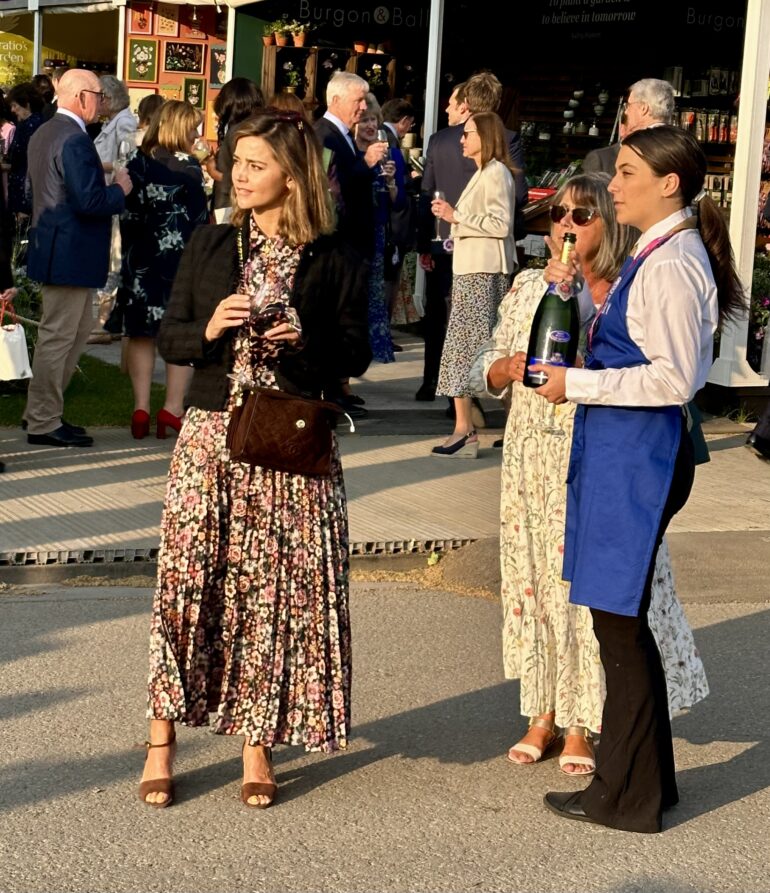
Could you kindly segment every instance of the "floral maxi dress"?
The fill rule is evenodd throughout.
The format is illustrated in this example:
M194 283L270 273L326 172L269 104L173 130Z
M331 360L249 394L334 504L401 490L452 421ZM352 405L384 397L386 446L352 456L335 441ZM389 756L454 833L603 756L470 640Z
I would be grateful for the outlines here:
M511 404L504 438L501 497L501 557L504 671L506 678L521 678L520 698L522 715L532 717L555 710L557 727L584 726L599 732L605 695L604 677L589 609L569 603L569 584L562 580L564 529L566 510L566 482L575 405L568 403L553 407L520 383L510 388ZM667 680L669 709L674 712L691 706L709 693L706 677L690 628L675 591L668 547L665 538L657 556L648 621L658 646ZM498 322L490 341L479 351L471 375L471 385L479 392L487 390L487 373L494 360L527 349L531 324L546 285L541 270L526 270L518 275L500 307ZM542 430L547 425L561 427L565 437Z
M148 716L201 727L216 712L215 733L246 736L252 744L302 744L309 751L330 752L347 746L350 722L351 649L348 604L348 542L346 501L336 444L330 477L304 477L230 461L225 442L230 411L242 397L234 381L226 411L188 410L171 462L161 530L158 576L151 630ZM243 281L249 295L289 294L301 251L253 230ZM242 329L235 339L233 373L243 373L262 386L275 386L274 365L258 339Z

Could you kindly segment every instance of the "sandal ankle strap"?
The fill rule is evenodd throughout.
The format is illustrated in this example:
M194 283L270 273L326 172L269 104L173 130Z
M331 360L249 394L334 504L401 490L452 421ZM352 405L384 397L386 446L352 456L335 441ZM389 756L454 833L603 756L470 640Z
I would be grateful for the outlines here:
M546 720L539 718L531 718L529 721L529 728L535 727L542 728L553 733L555 730L555 720Z
M174 744L176 740L176 736L174 734L167 742L158 744L154 744L147 740L144 743L145 748L148 750L154 748L162 748L169 747Z
M563 729L563 736L581 736L589 740L593 740L593 735L588 727L582 726L569 726Z

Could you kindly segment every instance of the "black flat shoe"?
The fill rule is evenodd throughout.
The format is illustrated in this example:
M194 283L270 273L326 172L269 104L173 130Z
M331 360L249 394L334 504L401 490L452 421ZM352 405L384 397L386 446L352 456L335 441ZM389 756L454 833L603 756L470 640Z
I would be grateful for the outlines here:
M393 351L396 352L402 352L404 348L400 345L394 342L392 346Z
M61 422L61 426L70 429L74 434L81 435L86 435L86 429L80 426L73 425L62 418ZM26 431L28 427L28 422L23 418L21 425L22 430Z
M552 812L559 816L578 821L600 824L588 816L585 812L580 802L580 798L581 792L568 792L562 793L550 792L545 794L544 799L545 806Z
M355 394L350 394L343 397L343 401L351 405L356 405L360 406L365 405L365 399Z
M70 428L62 425L50 433L40 435L32 434L27 434L27 442L32 445L42 445L58 447L89 447L93 445L93 437L77 434Z
M436 396L434 386L433 388L423 383L415 394L415 400L422 402L430 402L434 401Z
M762 457L766 459L770 459L770 439L758 436L755 432L751 432L746 441L746 445L754 450Z

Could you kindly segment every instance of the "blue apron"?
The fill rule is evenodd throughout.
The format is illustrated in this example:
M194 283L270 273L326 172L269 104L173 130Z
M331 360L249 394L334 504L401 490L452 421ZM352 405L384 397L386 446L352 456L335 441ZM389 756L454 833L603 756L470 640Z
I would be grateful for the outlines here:
M671 483L682 430L682 408L678 406L630 408L580 405L576 411L569 471L563 578L571 582L570 602L625 616L637 616L648 572L654 557L658 530ZM585 364L590 369L629 368L650 363L627 332L626 317L630 287L648 253L638 258L627 260L594 325ZM655 248L666 240L666 236L654 244Z

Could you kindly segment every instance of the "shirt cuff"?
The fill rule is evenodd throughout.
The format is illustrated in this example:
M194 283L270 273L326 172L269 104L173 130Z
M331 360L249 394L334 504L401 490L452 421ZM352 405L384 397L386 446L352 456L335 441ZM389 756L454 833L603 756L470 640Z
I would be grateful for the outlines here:
M580 368L569 368L566 373L565 380L565 394L568 401L575 403L590 403L595 401L598 389L598 376L595 370L591 370Z

